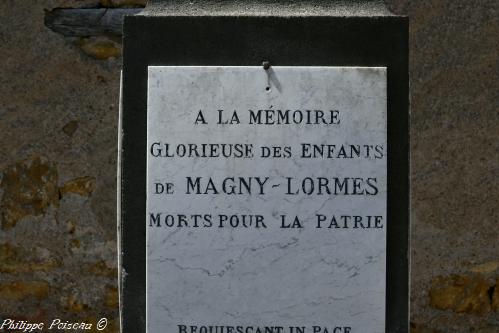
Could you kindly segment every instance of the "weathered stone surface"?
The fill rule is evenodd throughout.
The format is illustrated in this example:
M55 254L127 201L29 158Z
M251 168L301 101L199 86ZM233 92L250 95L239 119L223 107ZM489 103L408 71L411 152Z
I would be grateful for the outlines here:
M54 32L70 38L77 37L82 37L80 38L111 36L118 39L123 34L122 28L125 16L135 15L141 12L142 8L131 7L127 8L109 8L92 6L85 8L56 8L45 12L45 17L44 22L46 27L50 29Z
M37 271L42 271L47 272L52 270L61 265L61 263L57 260L52 258L45 260L29 260L25 259L25 256L19 254L17 249L9 243L0 244L0 273L8 273L12 274L29 273Z
M73 248L80 248L81 244L81 241L77 239L71 239L70 242L70 246Z
M498 333L499 331L499 326L491 326L487 327L482 327L472 331L474 332L472 333Z
M411 323L410 328L410 332L413 333L443 333L440 331L438 331L430 328L425 325L413 323Z
M499 260L499 209L499 177L497 173L498 134L499 66L497 47L499 1L492 0L386 0L387 5L397 13L410 15L411 141L412 188L411 319L444 333L470 333L482 326L497 333L498 312L489 312L486 316L437 310L429 305L428 294L432 277L439 275L462 274L475 265ZM116 232L116 147L120 59L97 60L84 54L65 38L43 26L44 8L97 6L99 0L40 0L36 1L0 1L0 60L0 101L0 171L30 156L46 156L57 164L60 179L71 179L87 175L94 175L96 188L90 197L68 196L57 211L59 225L50 214L25 217L26 221L0 235L0 243L8 241L24 247L36 243L51 250L47 257L64 257L64 265L49 272L40 271L34 272L55 281L48 297L43 302L43 309L28 297L22 301L4 300L0 293L0 308L14 314L24 314L25 319L36 320L39 310L49 319L64 312L60 299L74 290L87 293L86 303L103 296L103 289L87 287L114 283L109 277L81 273L81 264L90 260L113 260ZM103 312L111 313L109 318L117 317L117 310L110 310L101 302L92 304L91 315L98 320ZM70 140L62 128L74 119L80 124ZM81 247L73 252L65 252L71 238L81 240ZM10 283L13 275L0 273L0 283ZM66 229L64 223L70 219L74 227ZM488 273L492 279L498 275L497 270Z
M25 216L14 227L0 233L0 244L10 243L16 252L14 261L24 263L42 263L60 260L60 265L54 268L34 270L19 265L20 272L0 273L0 284L9 284L15 281L43 281L50 285L48 296L40 300L36 297L28 296L22 299L7 299L0 291L0 312L2 316L7 314L32 321L49 321L58 316L65 320L81 320L87 316L117 318L118 310L106 308L103 300L106 285L116 284L118 279L83 272L84 263L105 260L109 266L116 266L116 155L120 59L109 58L102 62L86 55L71 40L53 32L44 25L44 11L60 7L95 7L100 0L42 0L38 1L0 1L0 58L2 62L0 69L0 183L2 183L4 170L32 156L44 156L57 169L58 181L53 180L52 201L42 214ZM59 199L59 189L67 181L86 176L94 177L94 189L89 197L69 192ZM64 300L74 294L78 303L89 305L88 309L79 313L67 312ZM4 185L0 185L0 206L6 194ZM78 128L70 135L74 128L63 128L72 122L78 122Z
M92 37L88 38L81 38L79 44L79 45L83 52L92 57L99 60L104 60L110 58L116 58L121 56L121 45L114 41L105 37Z
M100 5L103 7L108 7L112 8L121 7L144 7L146 4L147 0L100 0Z
M110 267L103 261L99 261L91 264L88 264L85 268L85 270L97 276L100 276L112 278L116 278L117 276L117 268L115 267Z
M85 177L81 177L71 180L66 183L60 188L60 192L61 196L63 196L68 193L73 193L88 197L95 189L95 178L86 176Z
M7 243L0 244L0 263L3 263L9 260L11 260L16 257L16 252L15 247L11 244L7 242Z
M495 312L499 313L499 277L496 281L496 283L493 289L492 298L492 308Z
M72 295L67 298L65 302L64 307L66 311L76 313L80 313L86 310L88 310L88 305L85 304L78 301L78 299L73 295Z
M59 261L50 259L52 260L37 262L32 262L16 261L12 260L4 261L0 267L0 273L27 273L37 271L43 271L47 272L52 270L56 268L61 266Z
M484 263L477 265L475 265L469 269L471 272L481 274L487 274L492 273L498 270L499 268L499 261L492 261Z
M108 325L107 329L109 333L120 333L120 323L119 318L114 318L116 319L111 320Z
M49 292L49 284L44 281L31 281L27 282L21 281L16 282L0 283L0 299L4 299L14 301L18 301L23 300L29 297L35 297L39 299L43 299L47 297Z
M106 292L104 302L106 307L112 309L118 308L119 304L119 301L118 290L116 287L108 286L106 288Z
M434 279L430 291L430 305L435 308L442 310L451 310L460 313L484 314L490 311L490 300L488 292L490 287L489 283L480 276L466 276L452 275L454 276L444 277L440 276Z
M69 122L62 128L62 129L64 133L70 137L72 137L78 128L78 121L74 120Z
M450 311L441 311L430 306L428 295L433 277L468 273L471 266L498 260L499 246L499 208L499 179L497 165L499 146L497 135L499 131L499 115L497 108L499 93L499 64L496 37L499 33L499 1L492 0L385 0L386 4L396 13L409 15L411 118L411 320L422 323L431 323L431 328L447 333L468 333L484 325L484 320L499 321L497 313L488 313L484 316ZM498 272L487 273L487 278L495 278Z
M12 228L22 218L32 215L36 216L44 213L50 205L58 205L59 196L57 187L58 179L58 173L55 164L42 157L36 157L11 165L4 170L1 185L4 192L0 206L2 210L2 228L7 229Z

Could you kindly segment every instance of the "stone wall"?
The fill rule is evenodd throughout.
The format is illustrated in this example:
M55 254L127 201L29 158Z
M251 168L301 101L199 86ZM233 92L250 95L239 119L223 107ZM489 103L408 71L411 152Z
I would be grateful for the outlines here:
M95 322L103 316L111 320L107 332L117 331L118 303L117 297L116 204L116 157L120 54L119 39L106 37L90 38L67 38L53 32L44 26L45 12L57 7L137 6L135 0L2 0L0 4L0 88L0 317L46 322L58 317L64 320ZM413 332L499 332L499 35L499 1L493 0L387 0L387 5L396 13L410 15L411 92L412 206L411 324Z
M0 241L0 317L39 321L49 321L55 318L71 321L83 321L94 322L103 316L113 321L118 317L116 227L116 156L120 58L98 60L85 54L80 47L81 40L67 39L47 29L44 24L44 11L57 7L76 7L95 4L90 1L17 1L5 0L0 2L0 57L1 61L0 88L0 208L1 218ZM109 332L116 331L115 323L111 323Z

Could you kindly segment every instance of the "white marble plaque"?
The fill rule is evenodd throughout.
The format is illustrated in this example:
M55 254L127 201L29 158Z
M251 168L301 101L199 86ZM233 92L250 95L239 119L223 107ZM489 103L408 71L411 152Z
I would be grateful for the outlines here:
M147 333L385 333L387 140L386 68L376 67L273 67L267 71L260 67L149 67L148 79L147 140Z

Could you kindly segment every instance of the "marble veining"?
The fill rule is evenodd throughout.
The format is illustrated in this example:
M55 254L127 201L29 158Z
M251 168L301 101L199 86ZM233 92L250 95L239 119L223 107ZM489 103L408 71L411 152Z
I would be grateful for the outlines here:
M211 326L283 326L283 332L293 332L289 326L305 327L307 332L313 332L312 327L351 327L351 333L379 333L385 331L386 201L386 69L345 67L272 67L271 75L260 67L149 67L148 88L147 214L147 333L180 332L178 325ZM248 158L186 157L154 157L152 151L154 142L157 148L169 144L171 148L184 144L252 144L253 156ZM249 124L249 110L295 110L338 110L339 124ZM302 158L302 144L378 146L382 153L368 153L362 147L362 157ZM318 178L328 178L330 189L335 179L363 179L361 187L371 194L335 194L317 193ZM370 228L329 228L330 217L362 216L365 227L367 216L379 216L382 227ZM167 226L164 217L183 215L212 215L212 226L194 226L193 218L188 218L189 227ZM228 177L251 181L251 194L245 186L238 186L239 195L223 193L221 181ZM254 217L250 227L231 227L228 222L219 228L219 214ZM261 158L262 147L289 146L293 155L279 158ZM155 194L156 183L174 183L174 194ZM313 194L302 193L301 182L305 177L315 181ZM281 215L286 215L287 226L298 215L302 228L282 228ZM221 113L227 121L235 111L241 123L217 124ZM199 194L186 182L200 177ZM263 216L265 227L255 228L256 215ZM376 179L376 192L366 184L366 179ZM289 195L288 178L292 178L292 189L301 193ZM151 223L151 214L160 216L158 224ZM317 229L318 214L326 218ZM206 184L213 179L217 193ZM200 109L206 123L199 122Z

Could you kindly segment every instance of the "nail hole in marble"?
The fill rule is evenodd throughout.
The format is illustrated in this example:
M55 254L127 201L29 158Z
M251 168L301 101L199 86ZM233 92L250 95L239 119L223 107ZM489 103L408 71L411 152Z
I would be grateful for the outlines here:
M268 86L264 89L268 92L270 92L271 89L270 86Z

